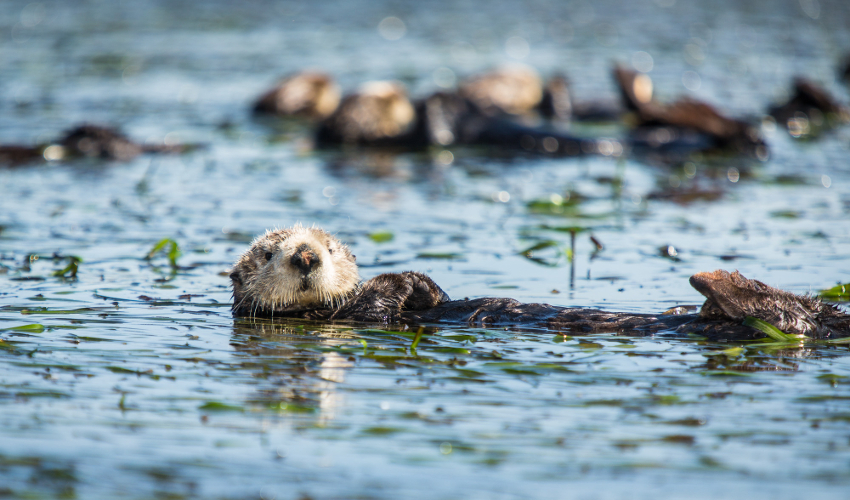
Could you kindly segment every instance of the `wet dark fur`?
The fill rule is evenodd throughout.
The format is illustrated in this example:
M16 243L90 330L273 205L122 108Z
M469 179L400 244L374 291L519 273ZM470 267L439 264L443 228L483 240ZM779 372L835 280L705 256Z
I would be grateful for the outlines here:
M187 146L177 145L143 145L133 141L116 128L89 124L84 124L68 130L58 143L66 149L66 154L73 156L97 158L122 161L128 161L144 153L179 153L185 150Z
M0 145L0 164L15 166L37 161L44 161L42 148L36 147L31 147L20 145Z
M341 306L335 309L331 307L322 307L306 310L269 309L244 307L234 308L233 313L238 316L274 317L291 317L321 320L346 320L375 323L388 323L400 321L405 313L427 310L451 300L449 296L429 277L422 273L409 271L400 273L387 273L379 275L362 284L354 293L345 298ZM230 276L234 281L239 280L238 276Z
M438 92L415 103L415 119L413 123L399 128L400 132L393 135L379 134L372 131L373 125L362 122L362 118L370 115L359 111L361 106L356 95L346 97L337 112L320 125L316 138L317 147L329 147L348 144L364 146L393 147L405 149L421 149L433 145L442 146L461 145L497 147L505 151L530 152L556 156L571 156L600 153L600 141L576 138L558 131L524 125L496 109L484 111L470 100L454 92ZM607 146L617 141L607 140Z
M416 272L390 273L379 275L364 284L337 309L323 308L305 311L253 311L259 316L286 316L312 319L341 320L375 323L459 323L471 326L520 326L579 333L620 332L640 335L664 331L701 334L713 339L744 339L764 337L761 332L742 323L749 316L763 320L790 334L801 334L816 338L830 338L850 336L850 316L816 298L795 295L746 278L736 272L718 270L711 273L698 273L690 278L690 284L707 298L699 314L648 314L620 313L582 308L568 308L536 303L525 304L509 298L487 298L451 301L446 293L426 275Z
M177 145L146 145L138 144L115 128L111 127L87 124L83 124L68 130L55 144L63 147L63 156L72 158L77 157L96 158L121 161L128 161L144 153L179 153L189 148L187 146ZM44 161L43 153L48 144L32 147L21 145L8 145L0 146L0 163L5 163L13 165L36 161Z
M826 89L803 77L796 77L793 83L793 94L788 101L769 110L769 114L782 126L788 126L788 121L802 114L805 118L810 119L820 112L822 119L832 122L846 122L850 116L850 112L843 106L836 102Z
M450 297L427 275L418 272L383 273L363 284L357 294L331 315L329 319L346 319L365 322L390 322L399 321L405 312L424 311L450 301Z
M618 65L614 70L614 77L620 91L624 104L632 113L636 128L631 140L635 147L645 146L653 148L663 147L668 144L674 144L681 137L698 146L700 141L688 138L695 133L706 139L705 149L714 148L734 151L752 156L766 157L767 146L756 127L744 121L726 117L711 105L691 98L683 98L671 104L662 104L651 98L646 102L639 99L635 91L635 82L638 76L648 79L648 77ZM660 128L664 128L665 141L652 140L659 136L653 133Z
M349 319L372 322L395 322L402 311L416 311L431 308L450 299L428 276L417 272L383 274L361 284L355 258L348 247L326 232L318 228L296 225L289 228L271 230L255 239L250 248L239 257L230 272L234 300L231 312L238 316L283 317L297 317L313 319Z
M524 304L509 298L487 298L448 302L426 311L405 313L400 320L407 322L443 322L464 323L475 326L514 325L546 328L552 330L587 333L602 332L623 332L635 334L647 334L665 330L683 333L698 333L714 339L743 339L764 337L760 331L742 324L745 318L751 316L772 324L786 333L806 335L815 338L850 337L850 316L816 298L795 295L746 278L739 274L719 270L711 273L698 273L690 278L690 284L707 298L699 314L678 315L618 313L582 308L566 308L542 304Z

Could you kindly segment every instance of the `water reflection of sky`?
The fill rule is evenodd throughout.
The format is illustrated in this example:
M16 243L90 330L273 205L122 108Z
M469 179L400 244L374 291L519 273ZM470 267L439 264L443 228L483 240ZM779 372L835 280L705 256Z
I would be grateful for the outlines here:
M267 228L300 222L322 226L351 244L367 278L382 271L425 270L455 298L505 294L523 300L646 312L701 300L686 282L693 272L725 267L801 294L847 281L850 200L847 127L807 143L766 127L772 159L753 168L729 157L670 168L630 159L503 159L462 150L423 155L340 155L309 153L299 127L253 121L247 104L282 74L305 67L323 67L350 90L367 79L399 78L417 97L498 63L521 62L570 75L577 99L613 99L612 60L650 72L661 101L688 94L709 101L733 115L759 115L788 92L793 74L806 73L847 103L847 89L836 80L836 66L850 47L850 9L840 1L694 3L660 0L635 4L612 2L283 3L176 2L4 2L0 7L0 142L40 142L83 120L118 124L135 139L204 142L208 148L180 157L143 157L127 164L60 163L0 171L0 328L39 323L45 330L0 330L0 493L99 498L175 495L230 498L367 497L513 498L561 496L565 490L591 498L618 498L639 490L678 496L843 497L848 484L847 348L788 352L764 347L722 354L729 347L662 338L578 337L460 329L442 329L411 353L412 332L381 333L328 328L233 323L225 271L254 235ZM180 242L183 268L171 281L166 259L141 259L155 242L168 236ZM49 259L53 253L83 257L78 282L64 282L49 275L65 263ZM564 199L568 193L585 200L557 215L532 213L530 201ZM659 196L674 186L718 193L685 205ZM539 255L550 268L519 253L547 239L557 244ZM577 235L573 270L566 260L570 225L592 229ZM675 246L679 261L661 256L659 247ZM606 248L592 260L592 233ZM27 272L22 264L32 252L42 256ZM368 235L389 231L391 241L376 243ZM611 127L582 133L617 134Z

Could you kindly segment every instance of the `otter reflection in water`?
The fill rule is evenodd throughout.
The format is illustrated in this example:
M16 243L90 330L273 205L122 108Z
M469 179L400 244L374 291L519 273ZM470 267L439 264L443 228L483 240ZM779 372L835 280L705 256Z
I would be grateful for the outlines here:
M653 332L671 329L681 333L696 332L715 338L753 338L761 335L759 331L742 323L749 316L768 322L788 333L820 338L850 336L850 317L838 309L815 298L795 295L723 270L696 274L690 278L691 285L707 298L699 313L682 315L617 313L585 308L569 308L540 304L524 304L508 298L485 298L453 301L430 277L418 272L385 273L361 284L354 257L346 246L321 229L296 226L288 229L270 231L256 239L249 250L238 259L230 275L233 286L233 314L239 316L294 317L314 319L414 323L447 322L474 325L523 325L583 332Z

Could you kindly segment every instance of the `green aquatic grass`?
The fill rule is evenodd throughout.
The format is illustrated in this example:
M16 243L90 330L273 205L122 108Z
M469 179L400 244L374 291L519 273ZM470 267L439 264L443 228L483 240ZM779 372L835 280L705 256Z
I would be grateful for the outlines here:
M43 308L37 308L31 309L27 308L20 310L20 314L25 315L43 315L52 314L61 315L82 314L94 312L98 311L100 309L89 308L67 309L50 309L45 307Z
M559 246L559 242L552 240L545 240L537 243L517 253L526 257L532 257L533 253L539 250L555 247L557 248Z
M446 252L448 253L430 252L417 253L416 258L419 259L429 259L452 260L458 260L463 258L463 254L455 253Z
M822 290L818 294L819 297L826 300L834 302L846 302L850 301L850 283L844 283L831 288Z
M18 331L36 333L42 333L45 329L44 325L40 324L27 324L13 327L9 327L0 329L0 331Z
M792 343L799 344L802 342L811 343L817 343L838 345L843 344L850 344L850 337L824 340L814 339L804 335L788 334L782 331L771 324L760 319L748 316L742 324L755 328L764 333L770 339L774 341L779 345Z
M70 262L62 270L58 270L52 273L52 276L57 277L72 278L76 278L78 271L80 262L82 264L82 258L75 256L68 256L64 258Z
M368 234L369 239L376 243L385 243L394 240L394 234L389 231L382 231L380 232L376 232Z
M177 260L181 255L179 244L174 239L168 238L164 238L155 244L147 254L146 253L145 260L150 260L158 254L162 252L165 252L170 264L171 268L177 268Z
M415 353L415 351L418 345L421 340L424 333L425 329L424 327L420 327L417 331L410 347L412 353Z
M801 341L801 336L787 334L768 322L762 320L751 316L747 316L744 321L743 324L754 328L760 331L772 339L778 342L792 342L797 343Z
M240 406L227 404L215 401L210 401L198 407L199 410L210 412L242 412L245 410Z

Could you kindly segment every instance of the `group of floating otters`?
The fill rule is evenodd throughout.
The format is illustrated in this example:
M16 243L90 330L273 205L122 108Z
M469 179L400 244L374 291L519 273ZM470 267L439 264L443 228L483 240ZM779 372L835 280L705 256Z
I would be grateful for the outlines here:
M623 151L684 152L718 150L765 160L769 152L756 123L728 117L709 104L687 97L668 104L656 101L649 76L618 65L612 71L621 96L621 103L584 103L573 100L567 78L557 75L544 82L533 69L522 67L496 70L469 78L452 91L440 91L412 103L400 82L374 81L345 96L329 75L307 71L288 76L254 102L253 112L263 115L303 118L315 124L315 147L363 146L410 150L458 145L479 146L523 153L562 156L594 154L619 156ZM721 270L693 275L689 283L707 299L697 314L637 314L521 303L504 297L454 301L428 276L418 272L384 273L361 284L354 257L346 246L321 229L299 227L270 231L256 239L231 270L234 316L281 317L387 323L459 323L482 326L507 325L540 327L561 331L650 333L660 331L699 333L711 338L741 339L761 336L760 331L743 323L746 318L757 318L787 333L821 339L850 336L850 315L815 298L790 294L738 274ZM146 153L181 152L189 146L173 145L141 145L109 126L80 125L50 144L0 146L0 164L20 164L61 158L88 157L125 161ZM817 84L798 77L789 101L768 111L775 121L796 135L850 121L850 112ZM615 139L579 138L551 124L570 120L623 120L631 126L627 137ZM529 118L530 114L545 119L542 125ZM850 84L850 64L842 76Z
M556 74L544 82L534 69L522 66L497 69L464 79L455 90L437 92L412 102L401 82L375 80L344 96L330 75L309 70L287 76L253 104L253 111L259 115L302 118L315 123L314 144L319 148L346 146L386 147L404 150L463 145L484 146L502 151L559 156L595 154L620 156L624 148L638 152L686 153L695 151L720 150L765 160L769 150L760 133L759 123L728 117L710 104L691 98L682 98L672 103L661 103L653 97L653 82L647 75L616 64L612 72L621 97L620 102L583 102L574 100L567 78ZM180 152L189 148L181 145L140 145L113 128L88 124L74 127L53 143L34 145L0 145L0 164L19 164L61 158L90 157L126 161L146 153ZM800 77L794 81L790 100L768 110L774 120L798 136L850 121L850 112L813 81ZM629 125L629 135L619 138L583 138L568 134L557 124L569 121L620 121Z
M233 290L232 312L235 316L350 321L373 323L450 323L474 326L510 326L539 328L576 333L619 332L646 334L664 331L701 334L712 339L742 340L762 336L761 331L744 323L748 317L769 323L784 333L819 339L850 337L850 316L834 306L812 297L794 295L741 275L721 270L694 274L689 283L707 298L697 314L651 314L619 313L583 308L569 308L533 303L524 304L509 298L488 298L453 300L427 275L413 271L382 274L361 283L355 259L348 247L323 230L296 225L291 228L272 230L257 238L235 263L230 274Z

